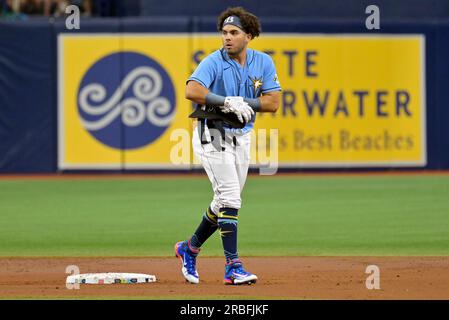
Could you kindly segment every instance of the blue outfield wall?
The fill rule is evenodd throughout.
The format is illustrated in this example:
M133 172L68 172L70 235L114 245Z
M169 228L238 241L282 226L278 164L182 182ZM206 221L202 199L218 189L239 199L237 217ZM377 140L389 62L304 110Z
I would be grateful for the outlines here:
M139 33L157 32L180 33L216 32L215 17L160 17L150 18L114 18L81 20L81 30L66 30L64 21L31 20L19 22L0 22L0 173L50 173L58 171L57 160L57 73L57 35L61 33L116 33L120 32ZM316 19L306 21L293 18L262 18L263 31L271 33L293 33L400 34L423 34L425 38L425 46L426 83L425 87L426 103L426 126L427 162L426 169L449 169L449 90L449 22L438 21L426 22L394 22L382 23L380 30L367 31L362 20L345 21Z

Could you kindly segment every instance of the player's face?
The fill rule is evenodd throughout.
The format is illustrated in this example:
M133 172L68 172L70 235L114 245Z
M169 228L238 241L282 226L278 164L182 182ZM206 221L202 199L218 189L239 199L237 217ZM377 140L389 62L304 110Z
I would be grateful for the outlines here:
M239 54L246 48L248 44L251 39L251 35L246 33L238 27L231 25L225 25L222 30L222 39L224 48L227 52L229 56L235 56Z

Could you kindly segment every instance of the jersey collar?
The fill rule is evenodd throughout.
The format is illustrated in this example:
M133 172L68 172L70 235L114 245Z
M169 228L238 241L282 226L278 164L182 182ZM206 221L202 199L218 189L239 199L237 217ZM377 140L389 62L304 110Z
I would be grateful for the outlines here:
M247 66L251 65L254 60L254 58L255 54L253 49L247 48L247 55L246 64ZM221 48L220 51L224 61L229 62L227 63L232 63L232 59L229 56L224 48Z

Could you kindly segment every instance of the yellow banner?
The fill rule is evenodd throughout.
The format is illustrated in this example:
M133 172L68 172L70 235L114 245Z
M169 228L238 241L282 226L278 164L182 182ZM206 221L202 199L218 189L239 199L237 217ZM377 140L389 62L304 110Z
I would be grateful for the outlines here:
M426 165L425 126L425 78L424 37L419 35L371 35L331 35L263 35L250 43L250 47L270 54L274 61L283 91L281 107L276 114L258 114L255 129L277 128L279 139L279 167L380 166L422 166ZM208 37L203 36L196 38L194 60L214 50L217 46L215 36Z
M281 106L276 114L258 114L255 129L278 129L278 159L280 167L421 166L426 165L425 126L425 76L424 37L419 35L263 35L249 44L251 48L266 52L272 56L283 91ZM182 138L190 140L180 130L190 133L192 125L188 117L192 104L184 98L185 81L203 58L221 46L220 36L216 34L173 35L147 34L99 35L64 35L59 37L59 165L60 169L75 168L178 168L180 163L173 163L173 152L183 151L173 149ZM190 153L182 164L189 168L192 158Z
M184 97L185 81L189 74L189 42L186 36L135 35L125 36L118 34L104 35L88 34L84 35L63 35L58 38L59 58L59 149L58 153L60 169L168 168L173 167L170 154L173 143L170 138L172 131L178 128L183 128L190 131L192 125L188 116L191 109L190 104Z

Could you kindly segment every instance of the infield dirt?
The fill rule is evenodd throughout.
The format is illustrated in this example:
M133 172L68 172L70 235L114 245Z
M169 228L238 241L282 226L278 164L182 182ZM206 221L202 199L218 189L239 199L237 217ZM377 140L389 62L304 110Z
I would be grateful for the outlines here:
M0 261L0 298L14 299L33 298L41 299L52 298L71 299L75 298L164 299L219 299L223 298L240 299L449 299L449 257L247 257L242 259L247 269L258 275L260 281L256 285L232 286L225 286L222 281L224 267L223 258L201 257L198 261L198 269L201 280L200 285L187 284L182 277L179 260L174 257L68 257L61 258L43 257L2 257ZM82 273L111 272L129 272L155 274L158 282L147 284L81 285L79 290L70 290L66 288L65 281L68 276L65 272L67 265L77 265ZM371 275L365 272L368 265L377 265L380 271L380 289L367 289L366 280Z

